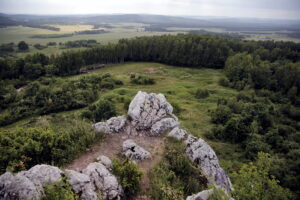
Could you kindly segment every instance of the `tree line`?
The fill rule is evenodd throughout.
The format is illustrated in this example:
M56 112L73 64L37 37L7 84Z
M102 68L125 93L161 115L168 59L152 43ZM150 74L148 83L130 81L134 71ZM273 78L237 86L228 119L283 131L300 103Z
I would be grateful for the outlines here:
M267 60L273 62L277 60L288 60L292 62L296 62L300 60L300 44L289 42L259 41L260 42L252 41L233 40L217 36L192 34L180 34L176 35L169 35L145 37L140 37L132 39L122 39L116 44L108 44L85 50L79 51L70 51L57 55L47 56L40 53L33 55L29 55L24 58L13 59L9 58L4 59L0 59L0 79L16 79L20 78L31 79L35 79L41 76L48 75L52 75L63 76L77 74L80 72L80 68L84 66L99 63L117 63L129 61L143 61L158 62L172 65L192 67L223 68L228 57L240 52L245 52L250 54L257 55L263 60Z

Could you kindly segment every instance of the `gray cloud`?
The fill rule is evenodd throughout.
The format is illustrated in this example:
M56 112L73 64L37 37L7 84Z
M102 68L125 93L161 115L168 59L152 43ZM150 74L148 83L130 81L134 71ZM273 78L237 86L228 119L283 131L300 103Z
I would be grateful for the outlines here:
M178 15L220 16L237 17L249 17L272 18L279 18L300 19L300 0L108 0L62 0L0 0L0 12L9 13L38 14L78 14L101 13L144 13L155 14Z

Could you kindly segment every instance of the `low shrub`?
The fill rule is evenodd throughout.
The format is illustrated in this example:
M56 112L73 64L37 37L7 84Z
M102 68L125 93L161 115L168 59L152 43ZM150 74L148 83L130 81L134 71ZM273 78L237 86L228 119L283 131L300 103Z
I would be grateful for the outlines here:
M129 197L135 194L140 191L140 183L142 176L142 172L136 164L129 160L129 158L125 157L124 158L118 159L114 159L113 162L113 172L117 177L119 182L122 186L124 190L125 196Z
M95 104L92 105L88 107L88 110L83 111L81 115L82 117L87 118L93 121L94 122L98 122L104 120L106 120L112 117L117 115L116 108L114 104L112 102L105 99L103 99L101 100Z
M205 98L209 96L209 93L207 89L197 89L195 93L195 97L198 99L200 99Z
M131 81L130 82L137 85L151 85L155 84L155 80L152 78L145 77L143 76L139 76L131 75L130 77Z
M71 186L67 181L66 178L63 178L63 180L59 182L51 183L53 184L48 184L44 189L45 195L43 199L46 200L79 200L79 196L74 193Z

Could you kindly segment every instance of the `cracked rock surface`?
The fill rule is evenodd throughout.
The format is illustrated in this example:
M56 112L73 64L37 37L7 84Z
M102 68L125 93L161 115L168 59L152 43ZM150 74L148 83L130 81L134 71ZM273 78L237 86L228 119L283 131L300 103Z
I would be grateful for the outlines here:
M95 128L97 132L102 132L107 134L111 134L120 133L123 129L125 125L126 121L127 120L125 116L119 116L117 117L113 117L108 120L105 122L99 122L94 124L94 128Z
M185 141L186 147L187 145L186 152L188 156L197 166L201 168L204 173L214 181L217 185L222 187L227 190L231 190L232 186L231 182L229 178L221 167L220 167L218 159L215 152L214 151L203 139L194 137L195 136L189 135L187 139Z
M166 117L171 117L177 120L176 116L171 112L173 112L173 108L170 103L168 103L164 95L162 94L147 93L145 92L139 91L131 102L129 106L128 113L128 115L131 120L131 124L138 130L145 130L149 129L153 126L152 125Z
M102 164L101 163L93 162L95 163L91 163L83 170L83 174L85 174L90 177L90 180L94 183L95 187L101 191L104 197L104 199L110 199L108 200L117 199L121 199L123 196L123 190L121 186L118 182L116 177L110 173L108 169Z
M136 144L133 140L129 139L123 142L123 154L127 157L133 159L137 161L140 161L151 158L151 154L143 148Z
M184 130L179 128L180 127L176 127L171 130L173 131L170 131L168 135L169 137L173 137L179 140L180 140L184 139L187 134L188 133Z

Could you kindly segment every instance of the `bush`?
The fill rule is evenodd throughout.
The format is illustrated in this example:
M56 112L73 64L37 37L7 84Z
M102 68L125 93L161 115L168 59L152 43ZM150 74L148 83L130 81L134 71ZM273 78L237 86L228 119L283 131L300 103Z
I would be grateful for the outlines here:
M148 78L143 76L139 76L131 75L130 78L131 79L131 83L139 85L151 85L155 84L155 80L152 78Z
M114 159L113 162L113 174L117 176L119 182L122 186L124 190L125 195L129 197L135 194L139 191L140 191L140 183L142 176L142 172L136 164L129 160L130 159L126 157L124 158L118 159Z
M237 199L258 200L256 199L273 200L287 200L292 198L291 192L288 190L281 187L278 182L274 177L269 175L269 171L271 166L271 159L269 154L263 153L259 153L258 158L256 162L243 165L241 169L233 174L234 182L233 186L235 190L233 192L234 198Z
M230 84L229 80L227 78L223 77L221 78L220 78L218 82L219 84L220 85L226 87L228 87Z
M185 150L184 146L181 142L176 140L170 137L167 142L163 160L156 166L151 170L150 175L150 182L152 198L155 200L164 199L183 199L187 196L201 191L207 187L207 179L202 175L200 170L192 164L185 154Z
M21 51L27 51L29 48L28 44L26 42L22 41L21 40L18 44L18 49Z
M198 100L199 99L205 98L209 96L209 93L207 89L197 89L196 94L195 92L195 96Z
M211 114L211 119L213 123L220 124L225 124L228 120L229 119L230 119L232 113L230 109L230 108L226 107L228 106L223 105L219 105L216 110L214 110Z
M79 196L76 195L73 191L71 185L67 182L66 178L63 178L63 180L59 182L54 182L56 183L49 184L44 188L45 194L44 200L79 200Z
M84 117L87 118L95 122L100 122L98 121L106 120L112 117L117 115L116 109L114 104L110 101L106 100L100 100L99 102L93 105L89 106L87 111L85 111L81 114L83 118Z
M37 164L43 163L56 165L60 166L68 162L94 142L102 137L100 133L95 133L94 129L89 124L78 119L69 119L56 116L53 118L49 118L50 122L50 125L43 125L39 124L36 126L42 128L19 128L2 131L0 133L0 173L3 173L8 168L12 171L17 171L27 169Z

